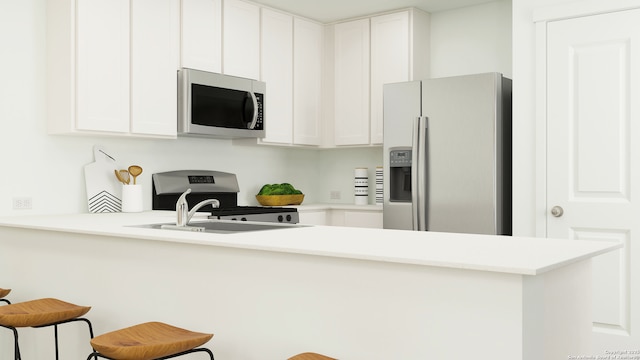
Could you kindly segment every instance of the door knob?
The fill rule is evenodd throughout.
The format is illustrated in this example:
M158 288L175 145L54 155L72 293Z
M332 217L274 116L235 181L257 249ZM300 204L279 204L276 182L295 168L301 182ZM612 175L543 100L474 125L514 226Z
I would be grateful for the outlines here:
M555 217L560 217L563 215L564 211L562 207L558 206L554 206L551 210L551 214Z

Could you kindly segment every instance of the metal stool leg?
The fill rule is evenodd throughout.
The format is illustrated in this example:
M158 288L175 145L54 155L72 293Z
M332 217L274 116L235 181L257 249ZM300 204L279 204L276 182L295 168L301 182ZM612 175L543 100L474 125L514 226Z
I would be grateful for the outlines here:
M164 360L173 358L177 357L191 353L200 352L206 352L209 356L210 360L214 360L214 356L211 350L207 348L194 348L196 349L192 349L172 355L169 356L156 359L154 360ZM99 357L110 360L116 360L114 359L103 355L96 351L93 351L87 358L87 360L91 360L91 358L93 358L97 360L97 357Z
M12 331L14 336L14 359L17 360L21 360L21 356L19 347L18 334L17 330L15 327L0 325L0 327L2 327L8 329Z

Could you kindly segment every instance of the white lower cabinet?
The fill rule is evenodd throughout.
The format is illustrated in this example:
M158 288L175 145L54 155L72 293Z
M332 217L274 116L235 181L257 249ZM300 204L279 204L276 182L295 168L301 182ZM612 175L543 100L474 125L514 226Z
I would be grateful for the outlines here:
M177 0L48 0L47 5L47 82L48 132L58 134L89 133L169 137L176 137L176 93L175 81L177 61Z
M343 226L350 227L379 228L383 228L383 221L382 208L373 210L369 209L365 210L361 210L350 207L344 208L340 205L336 206L328 205L324 208L307 209L301 208L298 209L300 224L315 225Z
M316 225L328 225L327 212L326 210L314 210L312 211L307 210L303 211L299 211L299 224Z
M370 211L348 210L332 210L330 218L331 225L338 226L356 227L373 228L382 228L383 220L381 211Z

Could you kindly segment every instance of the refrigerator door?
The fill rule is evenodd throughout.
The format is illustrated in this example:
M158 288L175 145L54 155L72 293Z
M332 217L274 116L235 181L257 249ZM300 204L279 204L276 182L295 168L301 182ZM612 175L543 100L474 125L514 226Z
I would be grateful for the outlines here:
M501 162L498 154L501 111L501 104L499 94L501 90L502 78L500 74L490 73L449 78L431 79L422 83L422 115L428 118L428 137L426 154L419 155L428 175L425 187L418 190L426 192L426 208L422 210L426 215L427 230L432 231L488 234L500 234L500 216L499 211Z
M411 171L412 153L411 149L414 123L415 119L421 115L421 81L416 81L399 83L385 84L383 88L384 140L383 163L384 167L383 184L384 203L383 212L383 227L387 229L397 229L412 230L413 228ZM391 152L395 153L394 165L390 164Z

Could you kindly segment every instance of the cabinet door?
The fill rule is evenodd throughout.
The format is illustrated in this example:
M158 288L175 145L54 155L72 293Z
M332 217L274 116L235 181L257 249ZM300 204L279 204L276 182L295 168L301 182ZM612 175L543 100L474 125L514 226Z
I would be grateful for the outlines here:
M262 79L266 84L265 124L266 134L262 141L266 142L290 144L292 142L293 110L293 20L292 16L266 9L262 9L262 21L261 26L262 54L261 58L262 72Z
M224 19L223 24L223 71L225 74L254 79L260 79L259 69L260 55L260 10L258 6L239 0L225 0L223 4L223 13Z
M293 108L293 140L294 144L309 145L320 145L322 135L321 130L322 69L323 47L323 26L309 21L297 18L294 21L294 56L293 65L294 69L293 76L294 83Z
M176 81L177 59L177 35L178 9L177 0L133 0L131 8L132 13L131 36L132 42L131 53L131 133L175 136L177 131L177 94Z
M129 60L130 52L129 29L130 13L129 0L77 0L77 35L77 66L76 71L77 87L76 91L77 113L76 126L78 130L115 132L129 132L129 103L130 99L129 84Z
M356 145L369 144L369 86L370 82L369 65L370 52L369 41L369 19L364 19L337 24L335 26L335 101L334 132L336 145Z
M410 55L409 11L400 12L371 18L371 144L382 144L383 140L383 85L387 83L403 82L409 80L410 68L409 53Z
M181 66L183 67L219 73L222 72L222 9L221 0L181 0L181 26L182 32L181 45L182 49L181 58Z

